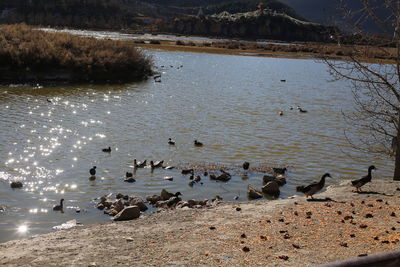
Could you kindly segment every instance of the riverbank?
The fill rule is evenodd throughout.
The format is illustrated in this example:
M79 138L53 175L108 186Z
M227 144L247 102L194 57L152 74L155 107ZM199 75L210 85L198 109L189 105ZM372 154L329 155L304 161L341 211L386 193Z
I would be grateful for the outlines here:
M382 48L370 46L359 46L315 43L297 43L289 44L276 42L272 44L261 44L257 42L231 41L226 41L206 42L200 41L196 42L192 41L170 41L160 40L155 37L149 41L141 40L135 42L135 46L151 49L157 49L167 51L176 51L185 52L204 53L234 55L283 58L298 59L318 59L341 60L347 60L354 58L362 62L385 64L390 64L395 62L395 48Z
M400 249L400 183L392 181L374 181L364 187L362 194L354 193L348 182L338 185L328 187L327 191L314 196L320 201L307 201L302 196L274 201L257 201L237 203L222 203L215 207L207 209L181 209L170 211L163 211L146 216L134 221L83 226L18 241L12 241L0 244L0 265L9 266L59 266L63 265L96 266L124 265L157 266L173 265L184 266L196 266L200 265L215 266L219 265L242 266L246 265L291 266L307 266L360 256L391 251Z

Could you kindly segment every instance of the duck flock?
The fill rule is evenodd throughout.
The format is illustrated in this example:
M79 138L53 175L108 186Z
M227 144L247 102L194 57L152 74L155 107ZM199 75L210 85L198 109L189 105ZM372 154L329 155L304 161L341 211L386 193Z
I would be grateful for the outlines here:
M273 175L263 175L263 182L264 186L260 190L256 187L250 184L248 184L247 191L249 199L256 199L265 197L265 194L277 197L280 193L279 187L286 184L286 176L287 168L272 168ZM207 205L207 200L201 201L191 200L184 203L180 197L181 192L171 193L163 189L160 195L147 196L147 201L154 206L167 208L179 206L184 207L203 206ZM111 201L103 196L97 206L100 209L108 208L108 214L113 207L115 210L109 215L116 215L115 208L118 199L127 201L119 205L120 206L116 211L122 211L125 206L129 206L133 203L140 207L140 211L146 210L147 208L142 200L136 197L130 197L121 195L116 201ZM325 173L318 182L313 183L296 187L297 192L303 193L306 197L313 199L313 195L321 191L324 187L326 178L331 178L330 173ZM134 159L133 172L140 168L150 168L152 172L156 168L171 169L175 168L172 166L163 166L164 161L150 161L148 165L146 160L141 162ZM351 185L356 188L356 192L361 192L361 187L371 181L372 177L372 171L376 169L374 165L368 167L368 174L359 179L351 181ZM214 172L209 174L206 170L202 175L209 176L210 180L225 182L229 181L232 176L226 170L220 169L218 175ZM190 175L189 187L200 182L202 184L200 175L195 175L195 171L192 167L191 169L182 169L181 172L184 175ZM132 172L126 172L124 180L126 182L132 183L136 181ZM96 168L98 167L94 166L89 170L90 180L96 180ZM53 211L63 211L63 205L64 199L60 199L60 204L53 207ZM21 188L23 185L20 181L11 182L11 188ZM247 171L250 167L250 162L244 162L242 166L243 170ZM199 142L198 140L194 140L193 145L197 147L202 147L203 143ZM112 153L111 147L101 149L106 153ZM223 199L217 195L209 204ZM176 142L169 138L168 145L174 146ZM174 177L167 176L163 179L172 181Z

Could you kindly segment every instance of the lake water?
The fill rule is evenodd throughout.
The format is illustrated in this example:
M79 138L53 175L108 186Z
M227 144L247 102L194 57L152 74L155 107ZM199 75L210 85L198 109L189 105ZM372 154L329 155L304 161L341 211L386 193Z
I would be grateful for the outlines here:
M235 170L233 178L227 183L213 182L203 177L203 185L188 186L189 179L177 170L159 170L139 169L135 176L137 181L132 184L122 182L125 172L130 171L134 159L163 160L169 165L216 163L239 167L245 160L254 165L288 166L287 184L281 188L281 198L295 194L295 186L318 180L323 173L330 172L333 178L328 181L328 185L363 175L372 162L378 169L374 176L378 179L390 179L393 165L391 160L354 151L344 137L344 129L350 126L344 122L342 114L353 110L353 103L349 85L345 82L331 82L325 65L312 60L301 60L172 52L148 51L153 56L155 64L162 73L162 83L153 80L125 85L98 85L48 87L14 86L0 87L0 204L8 207L5 212L0 212L0 242L53 231L51 227L73 219L85 224L111 221L109 217L95 208L94 199L113 191L143 197L159 192L163 189L182 192L184 200L211 198L218 194L229 202L239 195L238 201L247 201L246 188L249 183L262 187L262 173L250 172L245 180L241 170ZM65 213L53 212L52 206L59 203L60 198L65 198ZM14 180L22 180L25 186L20 190L12 190L8 184ZM97 180L89 181L88 171L93 165L97 165ZM193 146L194 138L206 144L201 149ZM101 148L112 146L112 153L102 153ZM296 111L297 104L309 112L302 114ZM176 141L177 146L168 146L169 136ZM165 175L174 176L174 182L162 180ZM82 209L80 213L75 212L76 207ZM277 115L282 109L284 116Z

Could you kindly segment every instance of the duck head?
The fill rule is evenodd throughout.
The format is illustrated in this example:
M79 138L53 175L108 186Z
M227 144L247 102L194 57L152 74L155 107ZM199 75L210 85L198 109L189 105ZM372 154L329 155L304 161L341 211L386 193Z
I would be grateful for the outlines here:
M323 176L323 178L329 177L332 178L329 173L325 173Z
M376 167L373 165L371 165L368 169L369 171L374 170L376 170Z

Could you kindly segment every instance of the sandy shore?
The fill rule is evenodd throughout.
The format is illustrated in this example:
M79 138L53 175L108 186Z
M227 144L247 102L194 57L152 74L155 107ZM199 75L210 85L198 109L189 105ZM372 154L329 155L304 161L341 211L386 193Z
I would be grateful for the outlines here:
M0 244L0 266L108 266L119 265L142 266L242 266L250 265L269 266L310 266L367 254L381 253L400 249L400 182L388 181L374 181L363 188L366 193L361 194L353 193L348 182L330 187L325 192L314 196L321 201L306 201L304 197L297 196L293 198L273 201L256 201L241 203L222 203L213 208L164 211L146 216L134 221L84 226L43 235L27 239Z

